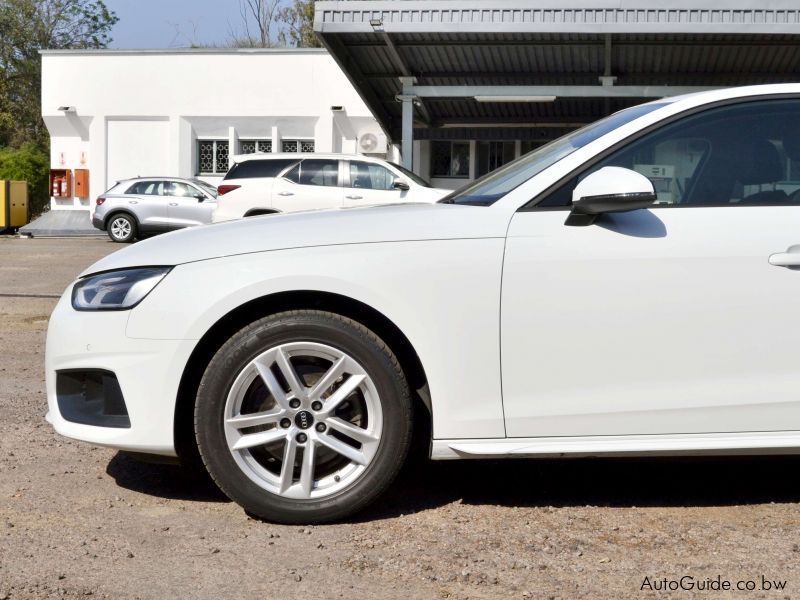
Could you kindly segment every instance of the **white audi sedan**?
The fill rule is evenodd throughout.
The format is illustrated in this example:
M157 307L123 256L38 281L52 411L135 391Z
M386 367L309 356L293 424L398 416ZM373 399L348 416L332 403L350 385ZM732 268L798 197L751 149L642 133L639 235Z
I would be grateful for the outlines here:
M124 450L200 461L223 491L251 514L276 522L307 523L337 520L366 506L385 490L405 460L413 429L430 432L430 458L700 453L796 453L800 447L800 370L794 329L800 284L800 83L721 90L657 101L624 110L528 154L434 204L403 205L262 217L174 232L116 252L90 267L69 287L50 318L46 363L50 423L64 436Z

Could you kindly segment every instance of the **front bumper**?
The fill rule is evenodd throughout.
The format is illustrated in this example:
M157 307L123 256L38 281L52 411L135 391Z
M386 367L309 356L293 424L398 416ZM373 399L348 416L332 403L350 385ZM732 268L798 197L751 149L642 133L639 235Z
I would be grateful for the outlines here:
M173 425L177 393L182 373L197 342L192 340L169 340L133 339L126 336L127 321L132 311L81 312L71 309L71 285L54 309L48 329L45 363L48 404L47 419L58 433L67 437L100 445L136 452L175 456ZM130 428L110 427L93 425L67 420L59 409L56 381L58 372L72 372L77 371L101 371L113 373L117 378L130 420Z

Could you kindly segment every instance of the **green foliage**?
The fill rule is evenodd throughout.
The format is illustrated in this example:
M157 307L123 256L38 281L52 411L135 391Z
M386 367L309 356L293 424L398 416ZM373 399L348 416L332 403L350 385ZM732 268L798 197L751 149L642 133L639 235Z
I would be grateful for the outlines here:
M9 148L0 148L0 180L23 180L28 182L28 186L30 210L32 217L44 211L49 203L49 197L48 182L50 161L48 155L34 143L25 143L19 149Z
M38 51L45 49L84 48L103 48L110 42L110 31L118 19L106 6L102 0L0 0L0 147L10 145L18 148L29 141L46 150L50 139L41 117L40 97L41 93L41 59Z
M300 47L321 47L313 29L314 15L314 0L292 0L291 5L282 7L278 13L277 20L283 27L279 34L280 45Z

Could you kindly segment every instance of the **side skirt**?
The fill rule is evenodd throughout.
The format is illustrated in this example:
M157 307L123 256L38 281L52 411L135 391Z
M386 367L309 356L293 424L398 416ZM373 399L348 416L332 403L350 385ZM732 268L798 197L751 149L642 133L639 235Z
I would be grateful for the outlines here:
M678 454L701 455L750 454L800 454L800 431L782 431L776 432L715 433L693 434L557 437L453 440L432 440L431 459L438 460L477 458L572 457L640 455L673 455Z

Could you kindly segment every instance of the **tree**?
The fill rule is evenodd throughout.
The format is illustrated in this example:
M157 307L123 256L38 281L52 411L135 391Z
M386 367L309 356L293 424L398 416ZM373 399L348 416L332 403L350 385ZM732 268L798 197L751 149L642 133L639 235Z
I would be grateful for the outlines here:
M265 48L277 46L316 47L320 46L313 30L314 10L314 0L239 0L243 34L233 30L229 34L228 45L235 47L258 47ZM277 35L273 35L273 31L277 31Z
M103 48L110 42L110 30L118 19L106 6L102 0L0 0L0 97L0 179L16 179L28 181L30 202L32 214L37 214L46 208L48 202L49 136L41 116L41 58L38 52L43 49L84 48Z
M46 149L49 139L41 117L40 97L41 75L41 60L39 54L40 49L86 48L103 48L111 41L110 30L118 19L106 6L103 0L0 0L0 119L0 146L11 145L18 147L27 142L33 142ZM11 123L3 114L11 114Z
M20 148L0 148L0 180L23 180L28 182L29 203L31 214L36 215L45 210L49 201L48 179L50 162L49 157L42 148L33 143L26 143Z
M240 0L239 5L244 31L242 36L231 31L229 42L231 46L240 47L267 48L273 46L275 41L272 35L272 30L276 23L281 0Z
M279 33L279 40L283 46L308 47L317 47L321 46L314 32L313 26L314 20L314 0L292 0L292 4L281 8L276 18L283 26Z

